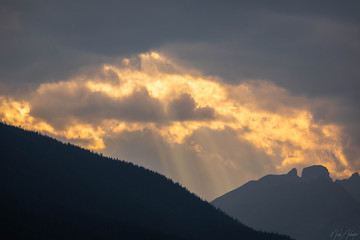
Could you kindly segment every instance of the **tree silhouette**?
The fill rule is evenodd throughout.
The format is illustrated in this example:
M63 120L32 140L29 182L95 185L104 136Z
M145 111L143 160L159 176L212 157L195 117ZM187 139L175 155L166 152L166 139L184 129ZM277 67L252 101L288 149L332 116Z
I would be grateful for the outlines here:
M70 144L66 144L39 133L28 131L0 123L0 155L1 159L0 178L0 219L3 224L0 227L2 239L258 239L289 239L288 237L275 234L255 231L234 220L187 190L179 184L159 174L128 162L106 157Z

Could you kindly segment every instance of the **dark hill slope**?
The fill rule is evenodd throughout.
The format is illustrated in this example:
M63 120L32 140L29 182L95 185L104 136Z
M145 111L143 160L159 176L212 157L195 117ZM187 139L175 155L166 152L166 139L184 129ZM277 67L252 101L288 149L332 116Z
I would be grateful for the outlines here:
M0 123L0 192L0 219L2 223L0 227L2 239L275 239L288 239L287 237L257 232L241 224L219 211L209 204L190 193L184 188L161 175L126 162L110 159L69 144L64 144L51 138Z

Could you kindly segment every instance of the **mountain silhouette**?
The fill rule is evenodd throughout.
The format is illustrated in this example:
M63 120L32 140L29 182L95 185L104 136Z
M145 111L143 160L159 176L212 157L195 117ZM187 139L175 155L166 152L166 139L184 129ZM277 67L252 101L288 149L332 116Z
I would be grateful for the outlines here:
M130 163L106 157L70 144L65 144L35 132L28 131L0 123L0 194L0 229L1 239L264 239L283 240L291 238L285 236L253 230L235 220L188 191L178 184L159 174Z
M355 172L349 179L340 180L336 180L335 182L343 186L354 198L360 202L360 178L359 173Z
M292 169L288 174L278 175L267 175L257 181L251 181L238 188L215 199L212 204L245 224L256 229L266 230L270 230L286 234L299 240L318 239L316 240L329 239L357 239L345 237L356 237L360 239L360 235L355 235L360 233L360 203L354 196L360 192L359 175L355 173L350 179L333 182L329 175L328 171L324 166L315 165L303 169L302 176L298 177L296 169Z

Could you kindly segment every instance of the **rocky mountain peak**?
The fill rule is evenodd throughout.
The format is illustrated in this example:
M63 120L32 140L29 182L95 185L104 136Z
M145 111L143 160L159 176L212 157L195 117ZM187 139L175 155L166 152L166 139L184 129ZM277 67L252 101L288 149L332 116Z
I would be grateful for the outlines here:
M314 166L307 167L303 169L302 173L302 177L301 177L303 181L309 181L314 180L319 178L323 178L327 180L332 181L332 180L329 175L329 172L327 168L321 165L312 165Z

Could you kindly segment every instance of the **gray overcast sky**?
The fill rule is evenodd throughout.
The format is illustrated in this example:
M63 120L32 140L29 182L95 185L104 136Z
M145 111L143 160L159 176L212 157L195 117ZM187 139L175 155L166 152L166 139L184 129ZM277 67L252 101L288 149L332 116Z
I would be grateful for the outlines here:
M0 0L0 95L17 96L37 89L41 83L54 83L67 80L80 72L106 63L115 64L125 57L130 58L138 54L154 50L160 52L185 68L197 69L205 76L218 77L222 83L236 86L252 79L264 80L286 90L291 96L305 98L309 101L316 101L316 104L307 104L315 121L329 124L333 123L342 126L344 135L341 145L352 170L360 170L359 156L360 136L360 66L360 1L191 1L68 1L35 1ZM151 98L146 91L137 93L134 97L120 101L110 100L101 95L88 97L89 93L79 89L78 95L90 102L89 106L72 106L71 111L64 105L68 114L77 117L82 114L88 119L92 119L87 111L93 109L104 116L118 116L114 112L119 103L122 109L117 114L123 116L127 109L137 105L139 101L151 101L153 106L161 106L160 102ZM108 151L116 155L114 145L123 150L125 157L131 158L136 156L128 149L120 146L137 144L133 140L141 132L132 132L128 139L123 139L124 134L106 140ZM32 97L33 114L56 125L60 120L43 106L41 96ZM179 111L179 119L186 119L181 113L194 114L205 109L197 108L191 96L183 95L176 106L189 107L191 111ZM154 137L153 133L145 133L142 145L148 147ZM258 167L253 172L255 177L265 173L266 169ZM132 110L129 119L142 117ZM101 110L102 104L110 106L112 110ZM207 117L215 113L209 107ZM160 158L158 153L154 153L149 157ZM254 158L261 159L260 153L256 153ZM159 140L164 148L171 148ZM159 116L168 116L159 110ZM226 134L231 135L231 131L227 129ZM268 169L275 171L275 166ZM217 135L213 131L209 135Z
M235 82L244 78L263 78L271 80L299 94L303 94L357 97L356 91L359 87L359 71L357 65L359 61L359 46L360 36L358 11L360 3L355 1L257 1L190 1L2 1L0 6L1 16L1 81L48 81L49 76L62 79L65 74L75 70L80 66L98 62L105 58L137 53L164 47L173 50L176 54L209 73L224 76L226 80Z

